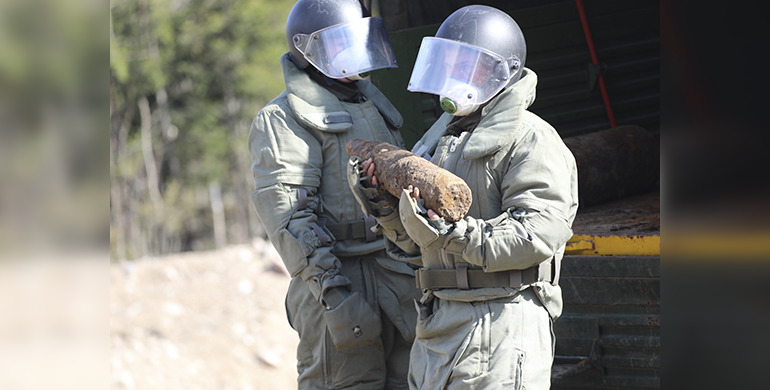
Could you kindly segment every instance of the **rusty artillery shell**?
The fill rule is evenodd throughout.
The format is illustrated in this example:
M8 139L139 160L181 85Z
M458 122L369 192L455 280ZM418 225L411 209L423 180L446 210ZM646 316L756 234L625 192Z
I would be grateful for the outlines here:
M579 200L581 208L649 191L654 188L659 180L660 166L660 158L659 143L652 133L639 126L625 125L587 134L565 138L564 142L574 155L577 164L579 188Z
M467 212L472 202L472 195L469 187L461 178L421 157L406 150L385 142L375 142L358 139L352 139L346 144L348 155L356 156L364 160L372 158L375 165L375 174L381 187L386 191L396 197L400 197L402 190L412 185L420 189L420 193L425 202L425 208L433 210L441 217L450 222L454 222L462 218Z

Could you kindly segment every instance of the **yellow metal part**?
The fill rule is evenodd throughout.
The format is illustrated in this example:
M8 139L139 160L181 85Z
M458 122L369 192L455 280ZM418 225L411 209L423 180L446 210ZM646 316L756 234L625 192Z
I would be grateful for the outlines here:
M756 260L767 261L770 256L770 230L764 228L760 229L711 230L705 230L683 231L671 229L666 237L666 253L667 259L680 260L696 259L701 260Z
M645 255L656 256L660 255L660 235L614 235L588 234L586 235L575 235L568 241L565 251L565 255Z

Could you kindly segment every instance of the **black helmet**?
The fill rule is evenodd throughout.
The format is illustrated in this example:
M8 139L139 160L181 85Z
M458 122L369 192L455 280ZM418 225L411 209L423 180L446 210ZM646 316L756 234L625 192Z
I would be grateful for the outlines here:
M382 68L396 67L395 59L381 18L377 17L372 18L366 8L357 0L299 0L293 7L287 19L286 34L289 51L294 62L301 70L311 64L325 75L332 78L356 78L359 73Z
M506 87L520 79L526 56L526 45L522 32L514 20L504 12L488 6L472 5L461 8L450 15L441 25L435 36L423 38L407 89L414 92L421 92L439 95L442 109L451 114L459 116L471 114Z
M441 25L435 36L439 38L443 38L462 42L488 50L509 60L511 75L510 85L519 79L526 61L526 44L524 36L518 24L506 13L493 7L482 5L471 5L459 9L451 14Z

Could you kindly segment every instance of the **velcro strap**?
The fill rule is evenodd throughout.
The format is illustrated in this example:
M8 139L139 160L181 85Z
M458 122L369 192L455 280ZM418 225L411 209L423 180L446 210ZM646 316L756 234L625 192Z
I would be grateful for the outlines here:
M326 226L338 241L349 240L354 240L365 239L367 242L375 240L383 235L381 232L376 233L372 232L370 228L376 224L376 220L372 216L370 222L365 219L362 219L346 223L327 223Z
M296 209L301 210L307 207L307 191L304 189L300 188L296 191L298 192L297 197L297 201L298 205Z
M456 277L457 287L460 289L466 290L470 288L469 286L468 271L469 264L462 262L456 264Z
M420 268L415 274L416 286L421 289L427 290L448 289L464 289L485 288L504 287L517 288L540 281L551 281L551 275L549 274L539 278L538 271L539 266L534 266L524 270L514 270L488 273L480 269L468 269L468 263L457 263L457 269L428 269Z
M348 123L352 122L352 118L349 114L340 112L341 113L330 114L326 116L323 120L324 123L327 124L344 123Z
M553 280L552 267L551 262L549 261L544 261L538 265L538 281L543 281L550 276L551 277L547 280L549 281Z
M311 223L310 226L315 233L319 239L321 243L321 245L325 246L331 243L331 239L323 230L319 225L315 223Z
M508 274L509 286L520 286L524 284L523 281L523 276L521 271L516 272L514 271L507 271Z

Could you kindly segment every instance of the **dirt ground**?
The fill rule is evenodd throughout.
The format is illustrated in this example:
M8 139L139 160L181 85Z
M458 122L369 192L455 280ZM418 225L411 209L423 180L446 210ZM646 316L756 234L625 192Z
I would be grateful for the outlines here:
M290 279L272 245L257 239L252 245L233 246L216 251L181 254L160 258L152 258L113 264L110 271L110 289L111 389L164 390L226 389L241 390L272 389L296 389L296 364L295 351L298 338L285 319L284 298Z

